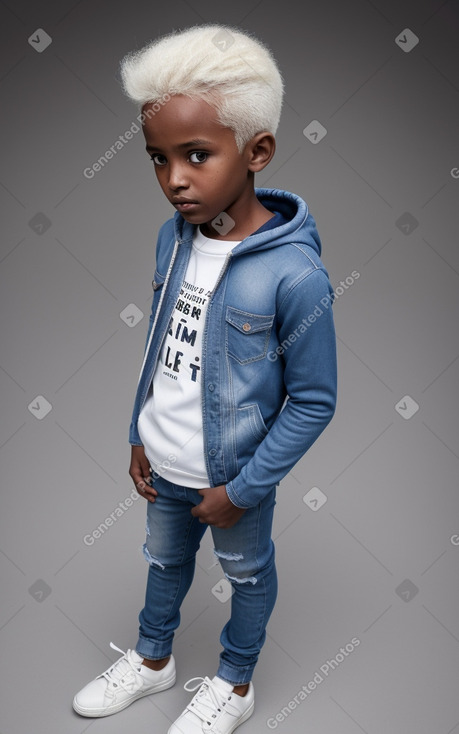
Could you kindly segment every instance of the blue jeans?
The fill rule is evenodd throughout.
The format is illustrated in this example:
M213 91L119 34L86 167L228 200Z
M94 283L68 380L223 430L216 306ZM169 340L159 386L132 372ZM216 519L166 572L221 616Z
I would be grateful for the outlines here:
M271 535L276 486L274 486L259 505L248 509L232 528L222 529L211 526L215 551L226 577L231 582L234 592L231 598L231 616L219 637L223 648L217 675L234 685L249 683L266 635L265 629L277 596L277 578L274 559L274 546ZM195 568L195 556L207 526L191 515L191 508L202 500L197 490L170 483L161 477L153 481L158 494L154 503L148 501L147 520L147 537L143 552L149 564L145 606L139 616L140 628L136 652L145 658L155 660L170 656L173 638L180 621L180 607L193 579Z

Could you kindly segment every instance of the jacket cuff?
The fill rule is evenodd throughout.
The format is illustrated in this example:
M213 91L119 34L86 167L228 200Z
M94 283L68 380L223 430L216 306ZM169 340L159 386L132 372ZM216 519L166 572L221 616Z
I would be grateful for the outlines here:
M233 504L241 509L248 509L251 505L247 504L237 493L234 488L233 480L226 484L226 490L228 497Z
M143 444L139 435L136 424L132 423L131 422L129 433L129 443L132 445L137 445L142 446Z

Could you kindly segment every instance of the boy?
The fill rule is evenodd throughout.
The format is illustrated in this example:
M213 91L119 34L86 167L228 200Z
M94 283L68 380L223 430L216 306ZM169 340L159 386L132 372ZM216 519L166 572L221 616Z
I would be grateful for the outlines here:
M332 308L333 292L319 256L321 247L314 221L302 199L286 191L254 189L254 174L264 169L273 157L283 92L281 76L269 51L252 37L233 29L208 24L170 35L123 59L122 76L126 93L142 107L143 131L159 184L177 212L159 231L152 311L130 432L132 451L130 474L140 495L148 501L145 557L149 563L145 607L140 614L139 643L74 697L74 710L85 716L104 716L121 710L138 698L171 687L176 680L172 641L180 620L180 607L193 579L196 552L207 525L211 526L216 555L233 589L231 616L220 635L223 648L216 676L198 680L197 693L167 734L231 734L254 710L253 674L278 589L271 532L276 485L308 449L333 417L336 394L336 358Z

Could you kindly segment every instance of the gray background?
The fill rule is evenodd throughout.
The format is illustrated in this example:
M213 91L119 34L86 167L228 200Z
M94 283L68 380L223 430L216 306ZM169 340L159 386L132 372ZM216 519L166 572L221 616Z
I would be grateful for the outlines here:
M139 552L144 539L144 500L137 501L91 547L83 541L131 492L127 432L146 332L157 229L173 213L156 182L139 132L91 181L82 174L129 128L139 111L121 93L117 63L126 52L171 29L212 21L233 24L257 33L273 49L286 81L286 97L275 159L259 177L258 184L292 190L307 200L323 240L323 259L335 287L355 269L361 276L335 301L339 356L339 403L333 423L279 487L275 529L281 591L255 678L257 712L240 731L272 731L277 713L355 636L360 642L276 728L283 734L300 731L348 734L449 734L459 732L458 463L458 306L459 78L459 5L457 0L300 2L180 0L173 3L8 0L0 3L1 62L0 99L2 114L0 194L3 228L1 264L0 455L2 465L0 647L0 734L111 732L165 732L190 698L181 686L192 676L214 674L220 649L218 634L230 611L208 533L201 549L195 583L184 605L181 629L175 647L179 678L175 688L138 702L118 716L97 720L79 718L70 708L74 693L117 658L108 641L124 649L134 646L148 569ZM407 53L394 40L408 27L420 41ZM328 130L315 145L302 132L315 119ZM328 498L321 507L302 498L315 486ZM39 53L44 34L38 28L50 35L52 43Z

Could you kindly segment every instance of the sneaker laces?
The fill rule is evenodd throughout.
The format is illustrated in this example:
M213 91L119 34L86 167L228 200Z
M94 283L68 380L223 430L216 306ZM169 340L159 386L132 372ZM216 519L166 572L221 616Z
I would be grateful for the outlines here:
M207 677L196 677L191 679L184 685L184 689L190 692L200 689L186 708L196 715L209 726L213 724L220 714L225 708L232 697L232 691L228 693L224 691L213 681ZM199 681L195 686L188 687L194 681Z
M107 681L110 688L121 688L126 691L125 682L125 677L130 673L134 674L135 681L138 685L143 680L140 674L140 664L136 665L130 656L130 650L124 651L119 648L110 641L110 647L115 650L121 653L123 657L119 659L100 675L98 676L99 678L104 677Z

